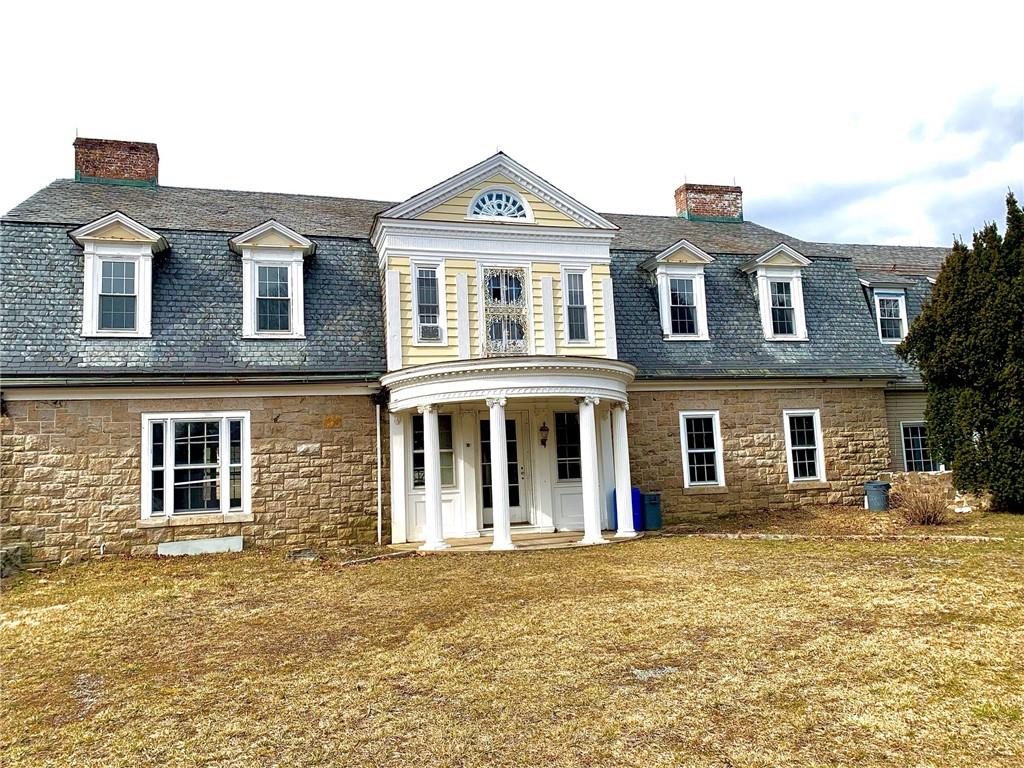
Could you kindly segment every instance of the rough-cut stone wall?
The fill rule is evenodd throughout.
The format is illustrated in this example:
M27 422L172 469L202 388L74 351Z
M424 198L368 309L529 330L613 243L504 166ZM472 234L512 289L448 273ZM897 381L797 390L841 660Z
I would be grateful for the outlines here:
M365 544L376 541L376 480L375 411L372 397L352 395L189 399L8 401L8 415L0 420L0 493L2 500L0 535L4 542L29 542L33 561L80 560L103 553L154 555L159 542L242 534L245 546L328 549L342 545ZM147 527L140 520L141 413L250 410L252 467L252 521L226 524ZM382 429L384 536L389 536L386 430Z
M889 468L889 450L883 390L863 388L810 388L806 389L639 392L630 393L629 428L632 481L645 492L660 492L665 525L736 513L820 503L863 505L863 481L875 479ZM720 415L726 488L684 488L679 411L718 410ZM797 408L820 408L827 483L788 483L782 411Z

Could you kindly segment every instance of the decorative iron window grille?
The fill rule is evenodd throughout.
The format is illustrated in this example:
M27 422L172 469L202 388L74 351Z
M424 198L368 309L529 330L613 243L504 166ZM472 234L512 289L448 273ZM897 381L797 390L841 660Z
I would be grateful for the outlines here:
M486 268L483 275L484 306L486 337L484 353L489 356L525 354L528 350L527 327L528 319L525 270L518 268Z

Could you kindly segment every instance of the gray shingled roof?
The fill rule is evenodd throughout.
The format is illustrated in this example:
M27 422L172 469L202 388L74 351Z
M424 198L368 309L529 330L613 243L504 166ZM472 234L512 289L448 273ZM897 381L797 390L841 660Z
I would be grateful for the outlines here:
M0 246L3 310L0 363L6 374L169 372L375 374L384 370L384 341L376 257L367 239L375 214L393 205L389 202L299 195L168 187L146 188L57 180L6 214ZM640 376L828 376L915 375L877 338L872 311L857 278L856 266L873 273L930 275L938 271L947 249L824 244L802 241L753 223L711 223L664 216L602 214L621 228L615 240L612 266L620 356L640 367ZM82 253L67 236L67 230L98 218L116 209L165 235L172 247L158 258L154 272L153 339L81 339ZM302 341L241 340L241 275L237 256L228 250L227 238L271 217L317 241L318 251L306 264L306 339ZM655 292L639 264L683 237L717 258L706 269L710 342L687 343L662 341ZM801 344L764 341L751 278L737 270L740 263L783 242L813 260L803 282L810 340ZM923 279L908 288L908 310L913 318L931 287Z

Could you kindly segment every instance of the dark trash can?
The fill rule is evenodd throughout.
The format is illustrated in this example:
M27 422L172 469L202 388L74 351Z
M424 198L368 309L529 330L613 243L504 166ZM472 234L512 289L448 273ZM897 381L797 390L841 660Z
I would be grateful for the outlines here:
M662 527L661 497L658 493L643 494L643 529L649 531L658 530Z
M869 481L864 484L866 503L866 509L873 511L886 511L889 507L889 492L891 488L891 483L880 481Z
M635 531L643 531L642 502L642 496L639 488L635 487L631 489L631 504L633 523L633 527ZM613 502L611 520L612 530L618 529L616 492L613 489Z

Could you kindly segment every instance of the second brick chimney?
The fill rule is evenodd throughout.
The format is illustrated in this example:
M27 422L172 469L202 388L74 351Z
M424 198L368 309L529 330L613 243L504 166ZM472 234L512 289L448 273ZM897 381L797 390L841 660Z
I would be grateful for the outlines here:
M75 151L75 179L79 181L145 186L156 186L158 182L159 155L156 144L152 143L86 138L77 138L74 143Z
M727 186L685 183L675 190L676 213L680 217L693 220L731 222L743 222L742 189L738 186Z

